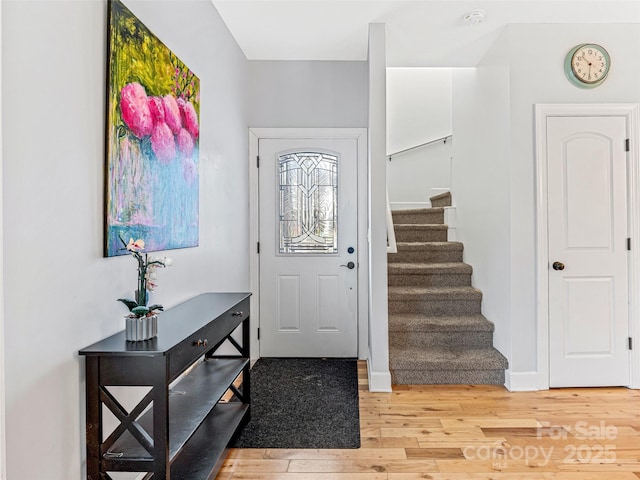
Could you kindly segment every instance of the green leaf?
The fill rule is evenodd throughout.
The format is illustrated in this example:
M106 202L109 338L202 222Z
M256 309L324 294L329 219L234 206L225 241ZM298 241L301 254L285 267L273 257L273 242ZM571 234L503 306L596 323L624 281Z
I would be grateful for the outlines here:
M132 313L137 316L144 316L148 314L150 310L148 307L144 306L137 306L131 310L131 314Z
M125 304L129 309L132 312L134 308L138 307L138 303L132 300L119 298L121 299L116 300L119 301Z
M158 310L158 311L162 311L164 310L163 306L158 304L155 304L149 307L150 312L151 311Z

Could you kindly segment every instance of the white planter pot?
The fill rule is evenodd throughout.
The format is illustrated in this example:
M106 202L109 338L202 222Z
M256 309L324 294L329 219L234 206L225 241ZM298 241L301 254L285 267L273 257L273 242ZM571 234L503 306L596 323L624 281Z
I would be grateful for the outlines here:
M125 317L126 327L126 341L141 341L150 339L157 336L157 315L153 315L140 317Z

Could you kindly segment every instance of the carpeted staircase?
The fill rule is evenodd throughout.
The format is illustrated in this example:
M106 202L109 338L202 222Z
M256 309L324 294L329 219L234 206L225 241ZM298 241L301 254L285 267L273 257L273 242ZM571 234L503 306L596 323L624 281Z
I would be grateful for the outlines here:
M447 242L447 227L444 223L444 207L451 205L451 196L448 192L431 198L433 207L427 209L392 211L398 252L394 254L388 254L390 370L393 384L504 384L507 359L492 346L494 325L481 314L482 292L471 286L472 267L462 262L463 246L460 242Z

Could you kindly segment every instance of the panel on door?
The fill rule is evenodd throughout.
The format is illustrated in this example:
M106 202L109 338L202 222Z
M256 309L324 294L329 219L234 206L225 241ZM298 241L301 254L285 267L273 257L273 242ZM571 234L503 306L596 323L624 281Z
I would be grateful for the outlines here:
M260 249L260 355L266 357L353 357L357 356L357 156L357 143L355 139L261 139L259 143L260 167L259 172L260 222L259 227Z
M550 387L627 385L629 381L628 322L628 261L626 247L627 226L626 155L624 147L626 123L623 117L549 117L547 122L549 281Z

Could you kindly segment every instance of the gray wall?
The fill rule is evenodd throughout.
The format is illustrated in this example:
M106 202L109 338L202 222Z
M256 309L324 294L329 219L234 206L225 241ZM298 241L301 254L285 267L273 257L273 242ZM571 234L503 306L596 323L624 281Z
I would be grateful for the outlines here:
M249 126L278 128L295 127L367 127L368 119L368 62L332 61L249 61Z
M115 299L130 295L135 287L135 264L130 257L102 258L105 109L106 1L21 1L2 1L3 224L4 243L7 465L10 480L79 480L84 477L84 363L76 351L123 328L126 309ZM246 99L247 61L209 0L125 1L126 5L201 78L200 207L200 247L171 251L175 265L160 274L159 287L153 298L168 307L202 291L240 291L249 289L248 244L248 105Z

